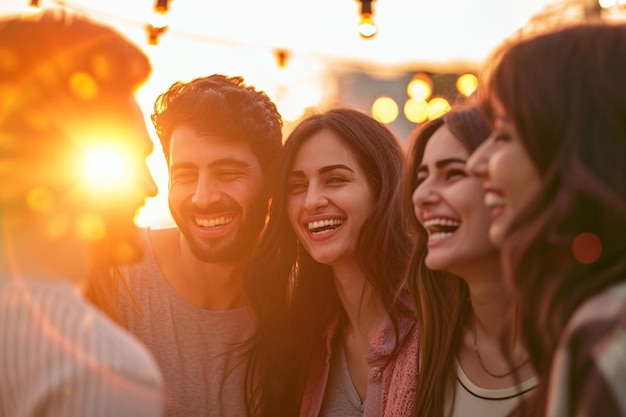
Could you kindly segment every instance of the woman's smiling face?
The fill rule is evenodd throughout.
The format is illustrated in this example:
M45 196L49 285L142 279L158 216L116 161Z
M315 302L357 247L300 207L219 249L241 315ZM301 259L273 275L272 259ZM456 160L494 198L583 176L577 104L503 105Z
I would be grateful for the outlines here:
M428 233L428 250L425 260L426 267L435 270L441 270L464 277L467 268L474 263L481 262L487 257L497 256L495 247L488 240L489 214L484 204L480 180L470 177L466 171L466 163L469 152L444 124L433 134L426 144L422 158L416 170L417 184L412 196L415 216Z
M353 153L333 131L323 130L306 139L297 152L294 162L287 179L287 211L290 222L299 240L310 255L318 262L332 266L346 262L356 262L355 256L358 237L363 225L370 215L375 204L375 200L366 176Z
M506 231L519 213L537 193L542 183L540 175L524 146L522 140L510 119L507 116L504 108L498 100L494 100L492 104L494 111L494 130L488 139L473 153L468 162L468 167L471 174L483 180L484 200L486 205L489 209L491 222L489 230L489 235L492 242L498 246L502 244Z

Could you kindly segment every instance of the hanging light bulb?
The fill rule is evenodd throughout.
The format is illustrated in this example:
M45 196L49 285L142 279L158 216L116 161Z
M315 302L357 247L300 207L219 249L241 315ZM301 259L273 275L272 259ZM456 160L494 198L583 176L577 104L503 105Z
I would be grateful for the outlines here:
M372 7L372 0L359 0L361 5L360 12L360 19L358 27L359 33L362 38L367 39L373 38L377 34L378 30L377 27L372 18L373 14Z
M274 53L276 60L277 66L282 69L286 68L288 57L289 59L289 51L288 51L284 49L275 49Z
M147 31L148 35L148 41L150 45L157 45L159 38L168 28L169 24L167 19L166 14L168 10L168 4L169 0L156 0L154 12L149 22L146 26Z
M598 0L599 6L604 9L617 8L626 8L626 0Z
M40 0L30 0L28 6L23 9L22 14L23 17L26 17L35 15L41 12Z
M606 20L611 21L623 22L626 18L626 0L598 0L600 11L602 18Z

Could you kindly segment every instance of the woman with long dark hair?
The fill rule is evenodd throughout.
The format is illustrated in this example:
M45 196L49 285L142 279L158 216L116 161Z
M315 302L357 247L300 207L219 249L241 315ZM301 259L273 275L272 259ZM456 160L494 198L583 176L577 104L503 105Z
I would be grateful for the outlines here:
M419 357L420 369L417 387L415 416L435 417L473 415L478 416L506 416L536 384L520 334L518 307L507 294L498 252L488 239L489 213L483 202L481 182L467 173L466 162L470 154L489 136L490 128L475 105L454 110L442 117L429 122L416 130L412 141L406 178L404 183L406 212L413 213L411 218L417 239L410 266L409 283L415 301L420 339Z
M271 205L268 224L246 275L246 284L252 306L257 316L257 329L252 342L247 386L251 414L269 416L313 416L410 415L415 386L417 335L410 299L402 287L412 243L398 193L405 157L400 144L386 127L369 116L356 110L338 108L302 120L288 137L274 171L271 183Z
M499 51L486 74L484 107L494 125L494 134L471 156L470 171L484 182L485 201L491 213L490 238L502 251L506 276L523 308L524 335L532 363L540 378L539 387L522 410L523 415L547 416L609 416L626 415L626 255L626 37L626 24L588 23L564 28L519 41Z

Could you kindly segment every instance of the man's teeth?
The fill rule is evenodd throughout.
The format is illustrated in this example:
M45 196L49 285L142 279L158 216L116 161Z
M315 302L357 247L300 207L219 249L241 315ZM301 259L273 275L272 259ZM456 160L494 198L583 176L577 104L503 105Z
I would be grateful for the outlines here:
M196 224L201 227L208 228L223 226L233 221L233 216L222 216L222 217L210 219L204 219L196 218Z
M315 221L307 223L307 226L310 231L315 234L324 233L334 229L338 227L344 223L344 219L327 219L323 220Z
M498 194L487 192L484 197L484 202L487 207L490 208L501 206L505 205L505 200Z

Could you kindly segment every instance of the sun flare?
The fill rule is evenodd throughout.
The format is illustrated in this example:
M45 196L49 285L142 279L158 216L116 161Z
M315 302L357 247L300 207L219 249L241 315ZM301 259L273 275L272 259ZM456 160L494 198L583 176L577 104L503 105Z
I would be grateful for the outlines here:
M107 188L118 186L129 180L129 178L132 174L132 167L126 151L118 146L103 143L89 146L84 152L83 162L84 178L89 185L98 187Z

